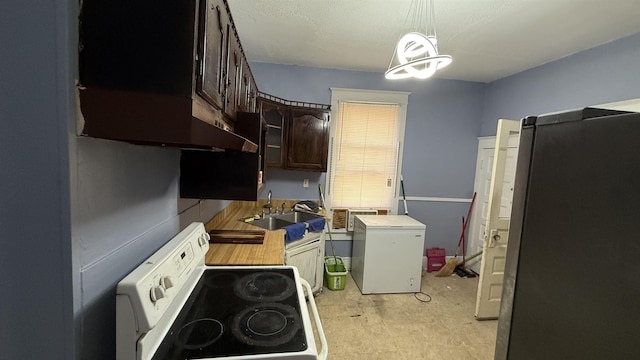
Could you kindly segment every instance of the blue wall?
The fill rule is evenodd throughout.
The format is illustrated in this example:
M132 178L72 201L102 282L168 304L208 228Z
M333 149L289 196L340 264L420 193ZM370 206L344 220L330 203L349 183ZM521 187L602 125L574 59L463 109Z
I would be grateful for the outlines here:
M71 46L64 30L56 20L56 15L66 18L67 7L56 2L42 2L27 7L21 0L0 5L0 142L0 272L2 276L0 283L0 346L3 359L31 358L36 359L72 359L74 355L74 334L72 288L73 284L69 175L69 154L67 142L67 121L70 115L69 71L73 71L67 52Z
M114 359L115 347L104 347L104 342L115 344L115 289L118 282L145 259L179 231L179 220L177 206L179 167L179 151L175 149L132 145L125 143L89 138L78 138L70 135L78 158L71 164L73 185L72 220L72 233L74 264L73 271L80 276L74 290L77 303L75 307L77 328L81 329L81 333L77 334L77 351L80 359Z
M498 118L503 118L517 120L529 115L535 115L636 98L640 98L640 34L636 34L559 60L488 84L484 113L482 117L481 135L495 135Z

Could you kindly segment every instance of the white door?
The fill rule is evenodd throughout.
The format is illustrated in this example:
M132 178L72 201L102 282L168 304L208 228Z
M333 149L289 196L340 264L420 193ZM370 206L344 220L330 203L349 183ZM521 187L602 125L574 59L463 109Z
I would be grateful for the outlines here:
M515 173L515 160L518 152L509 154L509 139L511 134L520 133L520 121L506 120L500 119L498 124L488 196L487 213L483 242L483 252L480 267L480 276L478 288L475 315L477 319L497 319L499 312L507 245L513 186L512 182L505 184L505 172Z
M483 249L485 229L488 210L489 192L491 182L496 139L495 136L479 138L474 188L474 192L476 192L476 198L469 224L468 238L466 242L466 252L467 258L482 251ZM519 133L514 133L509 136L506 165L503 182L503 191L501 207L501 216L509 216L511 209L513 186L515 175L515 166L517 158L519 139ZM465 263L465 267L470 269L480 274L481 257L477 257Z
M483 250L484 229L485 229L492 169L494 151L495 147L495 137L487 137L479 139L474 190L476 194L476 198L470 220L466 253L471 256ZM476 258L465 263L465 267L469 268L480 274L480 264L481 258Z

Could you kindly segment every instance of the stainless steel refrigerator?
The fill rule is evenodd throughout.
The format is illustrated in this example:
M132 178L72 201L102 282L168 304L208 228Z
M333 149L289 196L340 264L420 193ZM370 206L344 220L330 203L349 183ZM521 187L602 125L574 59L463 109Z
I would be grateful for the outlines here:
M640 336L640 114L590 108L523 119L517 166L501 307L498 326L495 359L640 359L640 348L637 344Z

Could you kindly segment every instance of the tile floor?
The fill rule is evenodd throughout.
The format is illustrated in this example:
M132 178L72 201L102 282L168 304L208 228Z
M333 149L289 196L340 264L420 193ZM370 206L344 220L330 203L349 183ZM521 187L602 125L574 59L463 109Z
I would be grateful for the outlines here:
M334 360L416 359L443 360L457 359L466 360L493 360L497 321L477 321L473 316L478 278L461 278L455 275L445 278L437 278L433 272L423 275L421 291L431 296L431 302L421 302L412 294L380 294L362 295L350 275L348 275L345 289L341 291L331 291L326 288L315 298L329 345L329 359Z

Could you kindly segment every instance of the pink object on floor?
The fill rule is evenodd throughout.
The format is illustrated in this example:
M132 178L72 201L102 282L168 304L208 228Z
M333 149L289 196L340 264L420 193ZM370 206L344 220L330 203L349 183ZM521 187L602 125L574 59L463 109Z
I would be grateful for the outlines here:
M437 271L441 269L446 263L445 252L445 248L430 248L426 249L427 261L427 272Z

